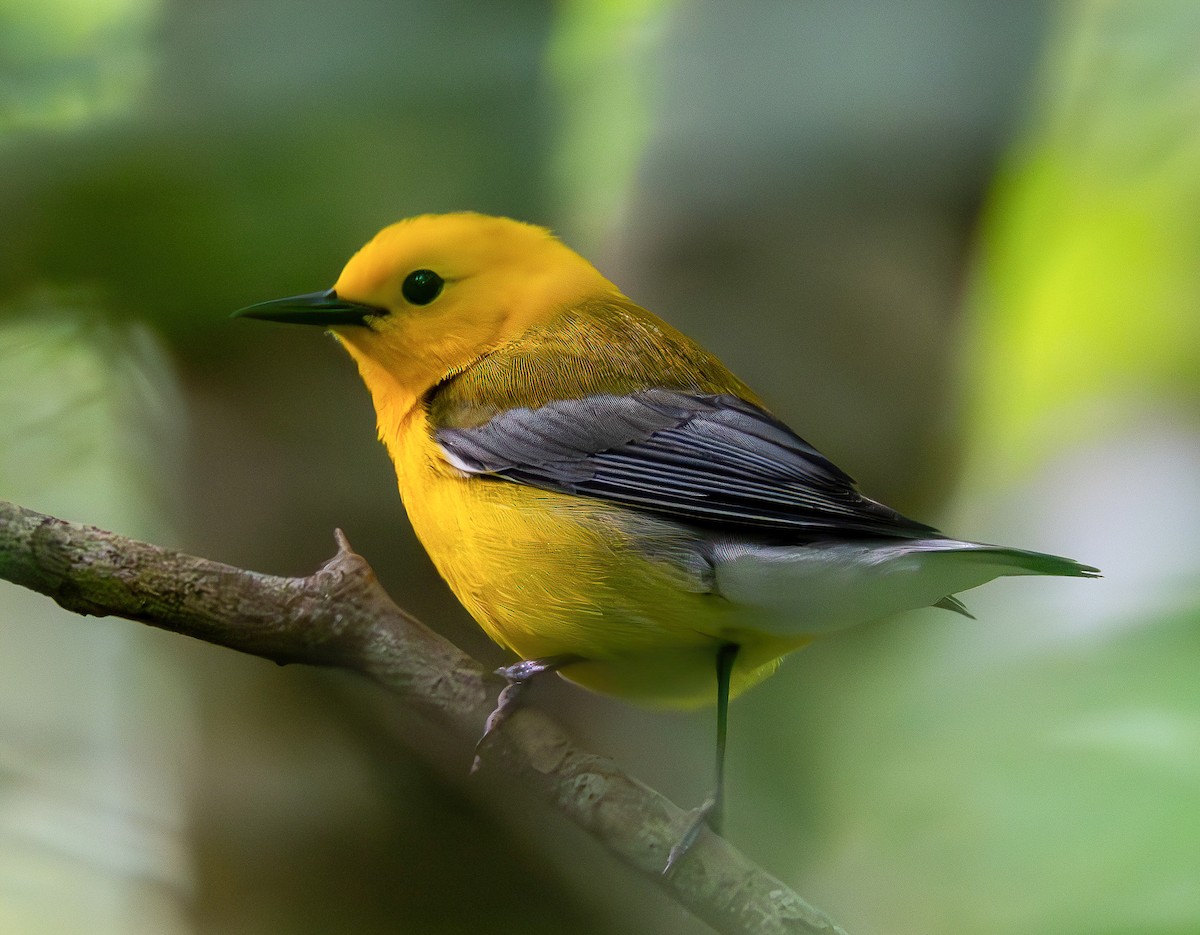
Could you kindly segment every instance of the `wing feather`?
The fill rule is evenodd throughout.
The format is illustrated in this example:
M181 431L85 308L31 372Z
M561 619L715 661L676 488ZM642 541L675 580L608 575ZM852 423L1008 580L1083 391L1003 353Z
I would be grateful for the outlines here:
M801 536L880 536L906 538L938 537L936 530L911 520L861 494L850 477L766 411L733 396L693 394L674 390L652 389L625 395L598 395L506 411L474 428L436 428L437 440L452 463L466 471L545 489L594 497L696 524Z

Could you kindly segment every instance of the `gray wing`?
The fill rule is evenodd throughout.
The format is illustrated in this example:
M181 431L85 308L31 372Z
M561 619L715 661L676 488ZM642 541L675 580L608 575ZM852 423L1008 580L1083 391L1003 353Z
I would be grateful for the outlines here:
M543 489L593 497L701 525L819 537L845 535L927 538L939 533L859 494L853 480L781 422L756 406L729 395L699 395L653 388L625 396L605 395L553 402L534 409L511 409L472 429L440 428L435 435L448 460L464 472L495 477Z

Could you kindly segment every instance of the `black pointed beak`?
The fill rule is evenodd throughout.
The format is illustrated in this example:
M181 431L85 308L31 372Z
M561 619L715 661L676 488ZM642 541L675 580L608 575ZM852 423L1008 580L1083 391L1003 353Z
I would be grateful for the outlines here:
M388 312L384 309L341 299L332 288L326 291L300 295L258 303L235 311L230 317L242 317L269 321L322 326L341 325L365 325L367 316L382 316Z

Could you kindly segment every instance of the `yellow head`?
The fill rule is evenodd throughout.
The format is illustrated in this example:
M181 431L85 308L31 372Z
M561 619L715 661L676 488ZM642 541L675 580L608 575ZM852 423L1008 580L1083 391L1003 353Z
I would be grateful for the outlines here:
M443 215L424 215L399 222L382 230L349 260L331 291L262 303L236 313L248 317L328 326L356 360L362 376L378 400L382 390L398 399L415 399L446 378L465 369L489 353L586 299L619 296L619 291L590 264L543 228L503 218L465 212Z

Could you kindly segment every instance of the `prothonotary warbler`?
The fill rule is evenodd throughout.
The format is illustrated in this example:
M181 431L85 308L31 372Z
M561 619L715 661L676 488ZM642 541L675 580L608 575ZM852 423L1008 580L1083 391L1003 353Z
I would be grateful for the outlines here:
M955 595L1003 575L1097 576L1098 570L1067 558L950 538L861 494L852 479L770 412L756 394L705 349L623 295L600 271L541 227L474 213L419 216L385 228L351 258L331 290L252 305L238 316L327 327L354 359L374 401L380 437L392 458L410 522L443 578L489 636L523 660L504 671L514 685L546 669L591 689L650 704L682 707L717 703L717 788L672 859L689 847L703 821L719 824L727 701L775 671L782 656L830 632L928 605L966 613Z

